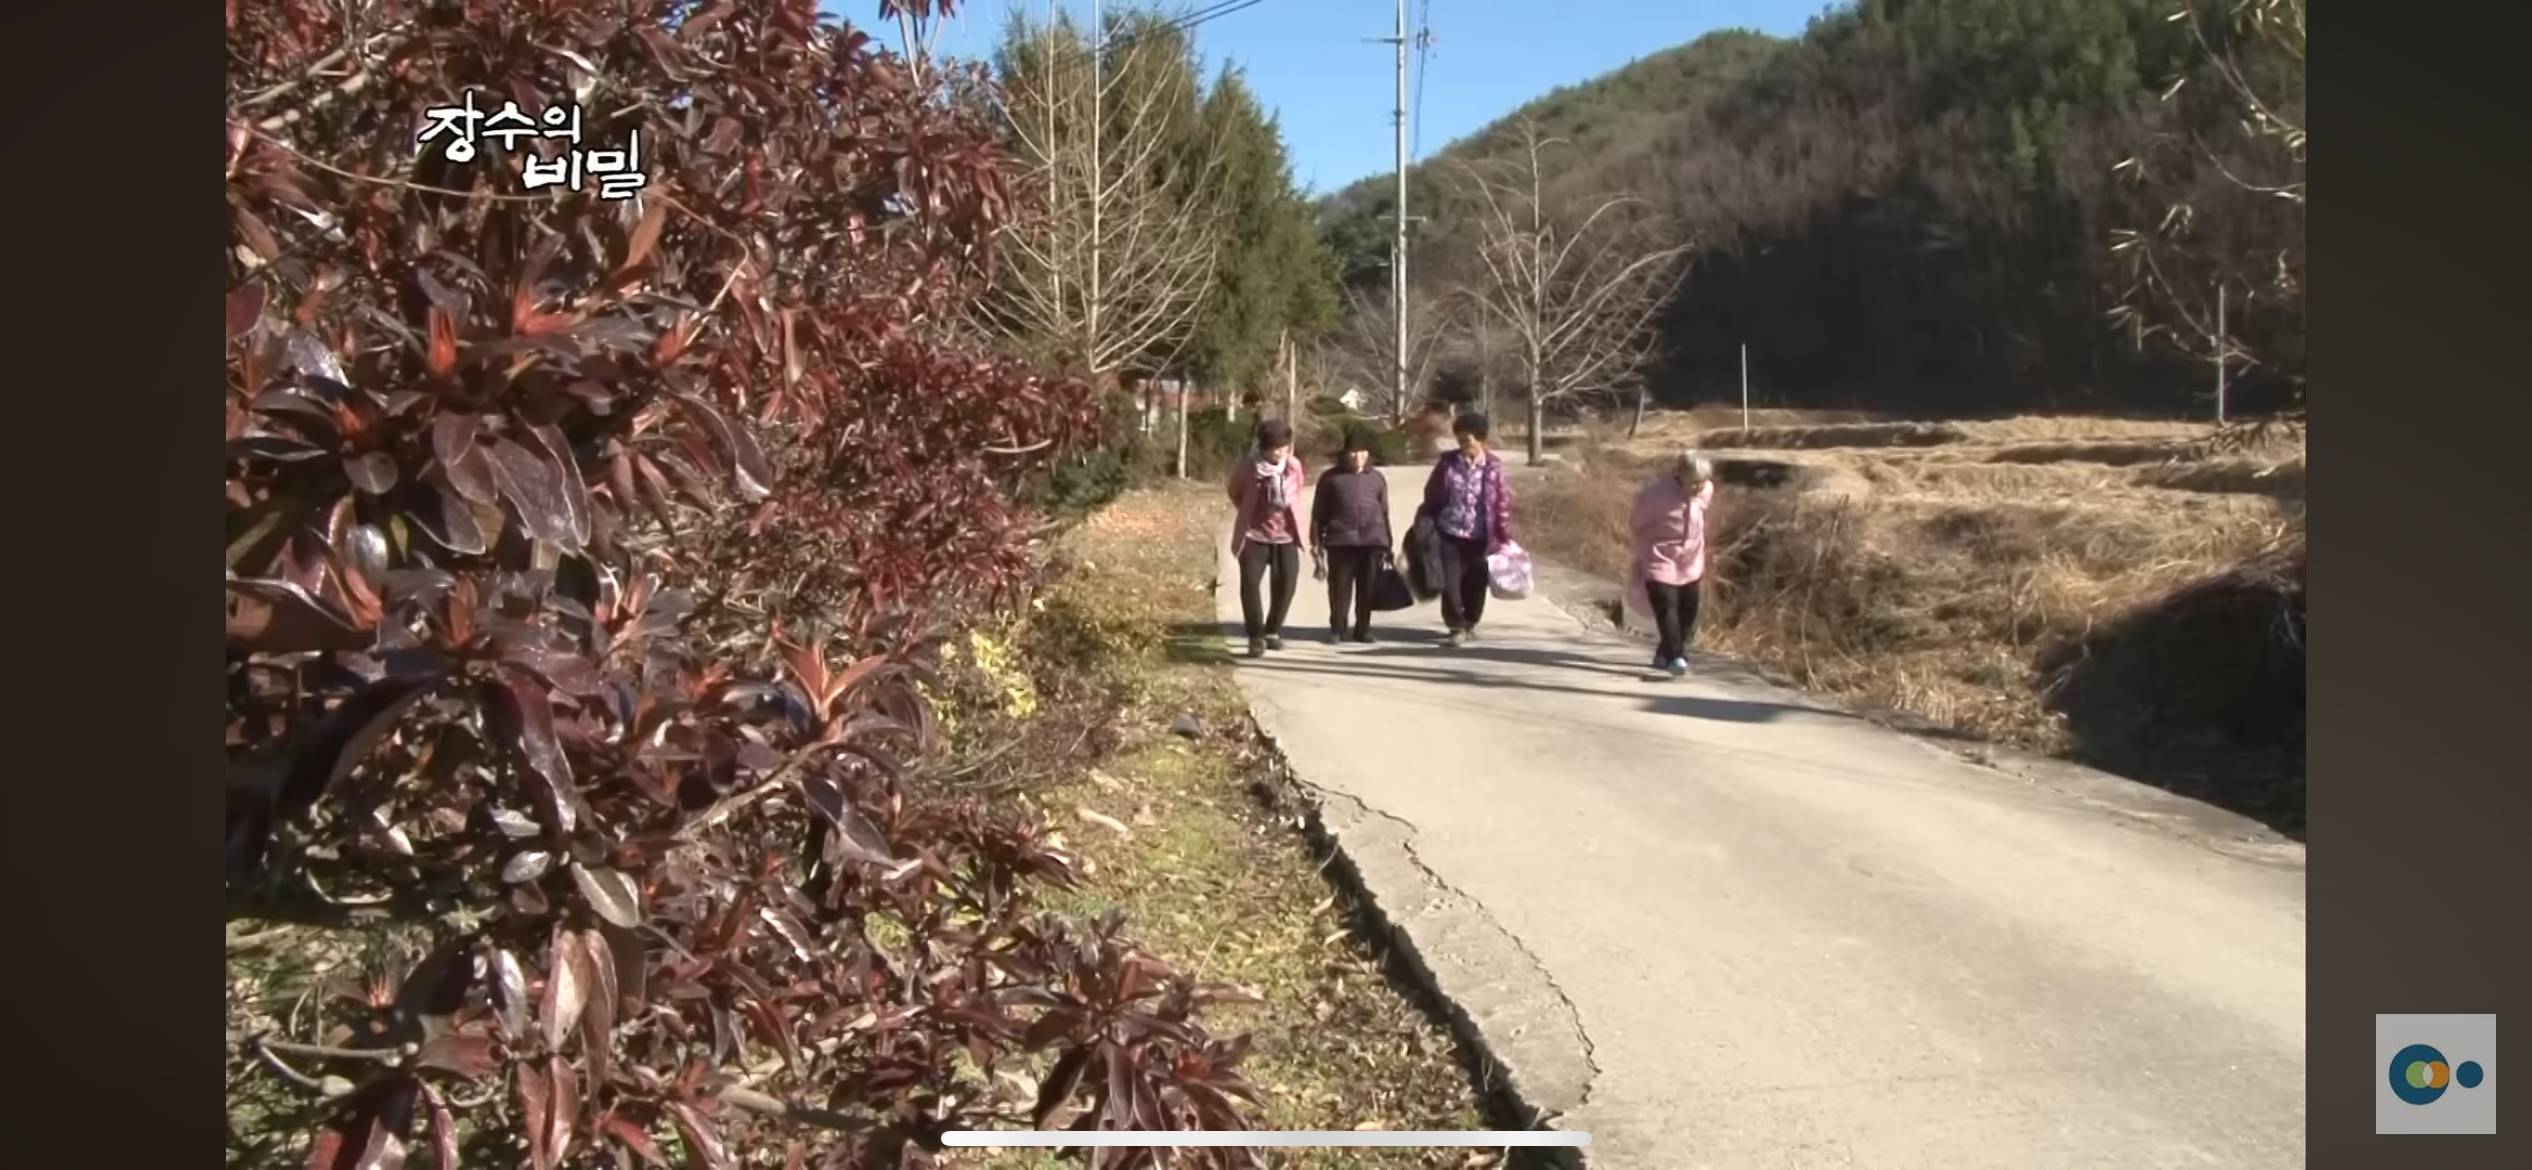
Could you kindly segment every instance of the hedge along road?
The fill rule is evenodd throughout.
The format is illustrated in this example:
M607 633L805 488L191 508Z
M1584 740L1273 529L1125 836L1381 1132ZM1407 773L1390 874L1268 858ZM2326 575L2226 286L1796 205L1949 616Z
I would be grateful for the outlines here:
M2304 849L2234 815L2105 775L2056 764L1995 771L1697 655L1687 680L1649 681L1649 645L1582 625L1548 600L1491 601L1474 645L1442 647L1437 602L1375 618L1375 646L1327 644L1324 585L1304 579L1285 630L1286 648L1234 668L1260 722L1321 801L1327 826L1375 902L1530 1107L1561 1128L1587 1130L1595 1168L2303 1166L2305 1159ZM1395 531L1406 532L1427 468L1389 469ZM1229 638L1240 610L1225 528L1215 595Z

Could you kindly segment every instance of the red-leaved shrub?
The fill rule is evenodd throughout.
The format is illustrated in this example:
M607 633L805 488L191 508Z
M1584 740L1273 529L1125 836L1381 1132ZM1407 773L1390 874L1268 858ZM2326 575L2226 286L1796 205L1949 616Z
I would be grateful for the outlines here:
M1113 920L1079 927L1037 910L1032 891L1075 873L1042 822L925 792L918 775L934 734L916 685L946 624L1027 584L1034 522L1008 502L1095 425L1090 393L999 359L960 332L1013 202L975 75L923 78L805 0L233 1L228 6L227 689L232 894L260 907L361 898L432 931L421 961L355 989L316 1035L254 1037L259 1060L353 1078L310 1149L311 1167L394 1166L425 1142L451 1167L463 1146L500 1165L729 1164L777 1150L795 1167L919 1165L946 1129L1044 1123L1157 1129L1243 1125L1242 1043L1213 1040L1194 1017L1219 997L1132 947ZM416 147L425 111L472 93L485 109L578 103L586 149L617 148L638 130L647 188L631 200L521 188L520 155L488 140L466 165ZM1162 1151L1110 1151L1106 1165L1150 1164ZM1033 1102L1005 1088L1011 1073L1038 1083Z

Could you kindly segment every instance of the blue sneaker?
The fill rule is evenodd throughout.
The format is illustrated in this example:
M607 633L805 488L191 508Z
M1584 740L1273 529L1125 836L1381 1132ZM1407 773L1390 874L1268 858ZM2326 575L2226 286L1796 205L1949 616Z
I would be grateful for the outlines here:
M1685 658L1677 658L1668 663L1664 669L1674 678L1682 677L1689 672L1689 666Z

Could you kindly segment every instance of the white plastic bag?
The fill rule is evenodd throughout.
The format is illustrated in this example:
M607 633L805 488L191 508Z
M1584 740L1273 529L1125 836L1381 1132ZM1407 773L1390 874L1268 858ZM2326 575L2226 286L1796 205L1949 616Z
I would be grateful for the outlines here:
M1500 550L1488 556L1487 563L1491 596L1501 600L1518 600L1530 596L1534 586L1533 566L1529 554L1515 543L1507 542Z

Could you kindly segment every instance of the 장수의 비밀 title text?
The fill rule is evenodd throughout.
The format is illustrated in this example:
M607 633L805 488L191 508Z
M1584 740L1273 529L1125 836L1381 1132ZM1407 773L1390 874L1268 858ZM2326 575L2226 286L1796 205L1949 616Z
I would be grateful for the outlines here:
M550 105L533 118L514 100L504 100L498 110L485 114L474 92L467 91L458 104L425 109L425 125L417 137L417 152L442 141L442 155L450 162L464 164L477 159L480 141L490 139L505 151L517 153L522 140L560 140L567 144L561 152L545 156L532 150L522 153L520 176L522 188L533 192L562 186L577 193L594 181L600 199L614 202L628 199L648 185L641 167L639 130L628 131L622 148L583 150L582 109L575 103Z

